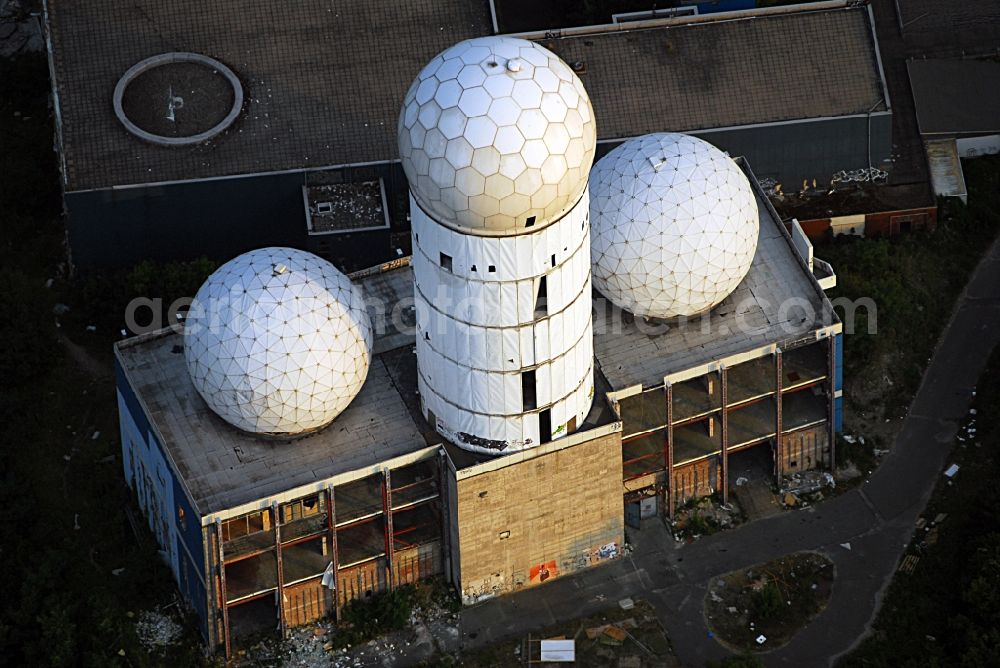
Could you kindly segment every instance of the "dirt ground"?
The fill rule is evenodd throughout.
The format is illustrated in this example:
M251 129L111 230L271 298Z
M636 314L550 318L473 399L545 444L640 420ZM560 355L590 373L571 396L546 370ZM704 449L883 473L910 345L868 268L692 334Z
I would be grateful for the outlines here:
M769 651L785 644L826 606L830 596L834 574L833 564L823 556L810 551L790 555L774 561L731 573L716 579L710 584L705 603L706 623L721 642L737 651Z
M496 644L476 652L460 655L457 664L468 668L487 668L516 665L528 665L528 660L539 663L539 641L543 639L575 639L576 665L597 667L618 666L633 668L673 668L681 665L673 654L670 642L651 605L644 601L635 601L633 609L625 610L617 605L600 613L540 630L530 636Z

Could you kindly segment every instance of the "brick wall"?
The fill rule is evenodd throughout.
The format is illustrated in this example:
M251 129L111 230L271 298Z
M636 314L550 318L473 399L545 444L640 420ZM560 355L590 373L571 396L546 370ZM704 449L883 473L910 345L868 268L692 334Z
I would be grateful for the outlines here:
M544 582L617 556L623 541L623 499L620 433L615 433L457 481L458 548L454 557L460 560L460 590L466 604Z
M782 436L781 462L782 470L787 474L820 468L830 468L830 450L827 423L814 427Z
M674 467L674 502L677 507L694 498L698 498L711 495L718 487L718 475L719 471L717 456Z

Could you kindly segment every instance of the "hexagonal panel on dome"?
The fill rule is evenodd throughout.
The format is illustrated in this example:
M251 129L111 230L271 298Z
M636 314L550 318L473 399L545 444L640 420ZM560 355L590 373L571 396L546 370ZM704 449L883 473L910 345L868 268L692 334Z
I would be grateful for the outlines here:
M756 249L759 232L758 210L753 191L744 173L725 153L701 139L682 134L657 133L630 140L615 148L596 164L590 178L593 281L598 290L618 306L640 316L665 319L702 313L720 302L736 288L749 271Z
M215 413L237 428L258 434L287 435L312 431L329 424L348 406L364 384L372 353L372 329L360 289L330 263L308 252L287 248L264 248L238 256L215 271L199 289L185 324L184 349L188 370L195 388Z
M585 188L596 145L596 126L590 100L578 76L553 53L533 42L515 38L495 36L464 41L439 54L422 70L406 94L397 129L402 163L415 199L426 212L443 224L485 234L510 234L526 228L531 217L535 229L560 218L579 198ZM437 163L444 159L451 169Z

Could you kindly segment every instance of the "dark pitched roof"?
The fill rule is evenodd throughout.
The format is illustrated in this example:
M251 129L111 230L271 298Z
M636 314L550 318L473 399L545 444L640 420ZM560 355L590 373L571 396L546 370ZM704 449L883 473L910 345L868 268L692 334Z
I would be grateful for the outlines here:
M396 159L395 127L402 98L413 77L435 53L462 39L491 32L486 0L443 0L389 3L303 0L281 3L260 1L208 3L191 0L139 0L125 5L111 0L49 0L49 15L68 191ZM582 77L594 100L601 139L629 137L655 131L686 131L867 112L882 95L882 82L866 8L755 16L738 20L670 24L653 28L539 39L570 62L583 61L588 69ZM167 148L146 144L126 132L112 111L112 94L119 77L137 61L167 51L190 51L214 57L232 68L243 81L247 102L235 124L219 137L193 148Z
M402 99L409 84L426 62L453 42L490 32L489 10L486 0L442 0L411 2L325 0L206 2L199 0L49 0L49 20L60 109L68 191L139 183L187 179L389 159L396 156L395 128ZM113 112L112 99L116 82L127 69L144 58L169 51L190 51L213 57L232 68L240 78L247 96L243 114L227 132L206 144L191 148L166 148L145 144L125 131Z
M594 102L599 135L602 139L623 138L659 131L692 131L791 120L867 113L883 96L882 76L876 57L874 35L866 8L857 8L757 16L721 22L686 23L650 29L571 36L541 41L570 63L582 62L586 69L583 80ZM872 110L886 110L884 102Z
M1000 132L1000 63L989 61L959 60L926 60L920 59L907 62L908 72L912 88L919 128L922 135L942 134L946 135L985 134Z

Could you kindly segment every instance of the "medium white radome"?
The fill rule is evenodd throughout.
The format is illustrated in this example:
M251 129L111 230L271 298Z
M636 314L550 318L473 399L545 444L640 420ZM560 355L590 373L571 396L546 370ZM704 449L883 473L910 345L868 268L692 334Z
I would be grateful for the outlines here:
M360 289L330 263L308 252L287 248L263 248L238 256L215 271L199 289L185 325L184 350L189 374L196 389L215 413L232 425L248 432L276 435L292 435L319 429L334 420L356 396L365 381L371 357L372 330Z
M538 44L517 38L491 36L462 41L436 56L420 73L406 94L397 130L400 155L412 194L423 209L441 223L485 234L512 234L532 226L537 229L559 218L580 198L585 188L596 145L596 128L590 100L580 79L559 57Z
M617 147L598 162L591 173L591 240L594 286L617 306L643 317L663 319L700 314L716 305L736 288L749 271L756 250L759 228L757 203L749 181L738 165L722 151L700 139L683 134L659 133L632 139Z

